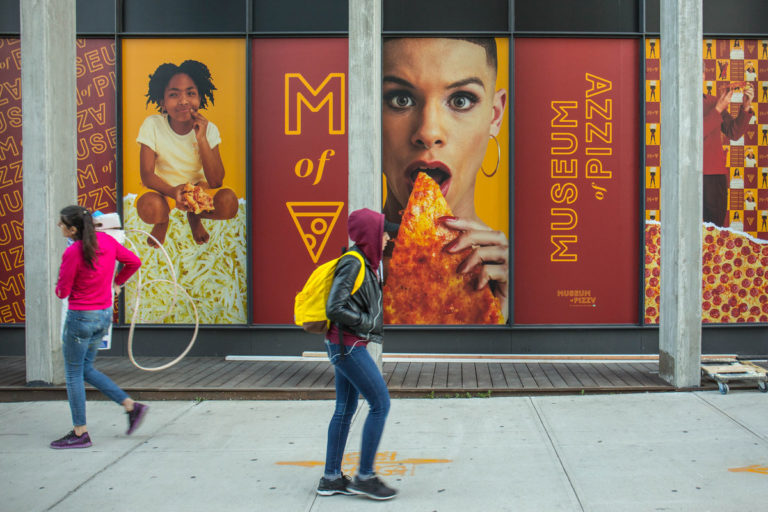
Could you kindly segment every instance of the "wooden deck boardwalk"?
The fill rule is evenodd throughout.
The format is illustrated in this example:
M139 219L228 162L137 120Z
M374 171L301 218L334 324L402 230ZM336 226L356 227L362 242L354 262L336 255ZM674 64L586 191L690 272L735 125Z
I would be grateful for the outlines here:
M669 391L674 388L658 377L658 363L641 361L590 362L500 361L447 362L410 360L385 361L382 369L392 397L474 396L555 393L658 391ZM169 369L156 372L139 371L126 357L100 357L95 365L135 398L154 399L236 398L247 399L328 399L334 396L333 369L326 359L230 361L222 357L188 357ZM32 400L63 399L66 392L64 386L32 387L26 385L25 361L23 357L0 357L0 400ZM168 359L147 358L139 362L145 366L158 366Z
M656 360L573 360L563 361L498 359L462 361L420 360L416 359L389 361L385 358L382 370L392 397L438 397L501 396L535 394L600 393L671 391L675 389L659 377ZM100 357L96 366L137 399L328 399L334 396L334 376L332 367L326 359L309 357L298 360L228 360L222 357L188 357L169 369L156 372L139 371L126 357ZM0 401L63 400L66 396L65 386L36 387L27 386L25 380L26 371L24 357L0 357ZM168 362L163 358L145 358L139 362L149 368ZM702 389L716 389L714 383L702 380ZM88 386L89 399L99 398L100 394Z

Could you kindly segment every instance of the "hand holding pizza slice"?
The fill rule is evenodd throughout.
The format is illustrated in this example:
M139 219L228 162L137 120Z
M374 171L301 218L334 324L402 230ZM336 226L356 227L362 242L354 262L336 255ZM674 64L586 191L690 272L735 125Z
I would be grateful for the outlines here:
M450 253L462 253L465 257L457 272L463 273L474 272L477 276L477 290L488 285L493 293L500 301L502 316L506 316L508 288L508 240L503 232L493 230L479 222L455 217L446 217L442 219L443 225L459 234L445 249Z
M445 218L452 217L452 213L436 182L425 173L419 173L402 219L384 288L384 308L385 322L392 324L497 324L503 322L499 300L487 285L478 288L478 278L482 279L484 265L478 265L472 261L474 251L471 247L460 249L461 243L456 231L445 226ZM461 229L456 224L453 229Z
M187 183L184 187L182 195L189 208L189 211L195 214L214 210L213 200L210 195L208 195L202 187Z

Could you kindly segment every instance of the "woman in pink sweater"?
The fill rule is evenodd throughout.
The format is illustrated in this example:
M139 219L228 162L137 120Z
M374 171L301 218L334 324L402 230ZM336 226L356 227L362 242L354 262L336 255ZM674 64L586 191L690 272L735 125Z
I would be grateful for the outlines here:
M49 444L53 449L84 448L92 445L86 424L84 382L88 382L114 401L123 406L128 415L128 435L140 425L149 407L133 400L109 378L94 368L93 364L100 342L111 324L112 316L113 293L118 293L121 285L140 268L141 262L138 257L106 233L96 232L91 212L81 206L67 206L61 212L58 224L63 236L75 241L64 251L55 292L60 299L68 298L69 304L63 331L63 354L65 362L67 392L74 428L67 435ZM123 264L123 268L114 276L116 261Z

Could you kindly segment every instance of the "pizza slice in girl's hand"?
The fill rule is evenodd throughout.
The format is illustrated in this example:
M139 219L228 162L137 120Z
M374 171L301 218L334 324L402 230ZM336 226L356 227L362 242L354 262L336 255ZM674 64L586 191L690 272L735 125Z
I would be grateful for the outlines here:
M480 290L476 289L477 273L457 274L457 269L472 249L451 255L444 250L445 246L457 237L457 233L443 226L437 219L453 215L436 182L425 173L419 173L404 213L396 240L383 293L385 323L393 324L497 324L503 322L499 302L487 286Z
M184 187L183 192L183 196L193 213L198 214L202 212L214 210L213 200L210 195L208 195L202 187L187 183Z

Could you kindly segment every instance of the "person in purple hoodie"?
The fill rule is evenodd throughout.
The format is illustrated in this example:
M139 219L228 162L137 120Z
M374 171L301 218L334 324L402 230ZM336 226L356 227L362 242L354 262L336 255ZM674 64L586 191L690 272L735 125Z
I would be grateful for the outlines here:
M351 257L339 259L326 306L326 313L332 323L325 340L328 356L335 369L336 405L328 430L325 470L317 489L319 495L358 494L379 500L392 499L398 492L385 484L375 475L373 465L390 406L389 394L381 373L366 348L368 342L381 343L383 327L382 290L382 255L389 238L388 232L396 232L399 225L385 221L384 214L367 209L361 209L351 212L348 219L349 238L356 243L350 250L361 254L365 261L365 273L363 283L355 293L351 293L361 265L359 259ZM357 409L358 393L369 403L370 410L363 429L358 472L354 480L341 473L341 465L352 418Z

